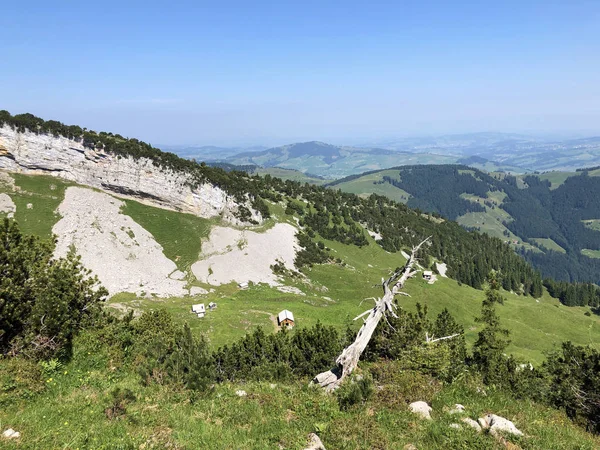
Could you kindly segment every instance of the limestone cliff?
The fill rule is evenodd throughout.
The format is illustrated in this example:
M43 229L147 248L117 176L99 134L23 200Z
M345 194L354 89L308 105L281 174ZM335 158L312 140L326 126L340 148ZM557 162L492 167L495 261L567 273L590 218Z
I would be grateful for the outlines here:
M190 213L207 218L219 216L232 223L239 223L235 215L239 205L224 190L205 182L194 190L190 186L191 178L187 174L156 167L150 159L117 156L100 151L86 148L79 142L62 137L44 134L36 134L28 131L21 133L4 124L0 129L0 169L31 174L48 174L89 186L113 192L122 196L144 200L158 206ZM254 220L261 222L261 215L246 205L251 212Z

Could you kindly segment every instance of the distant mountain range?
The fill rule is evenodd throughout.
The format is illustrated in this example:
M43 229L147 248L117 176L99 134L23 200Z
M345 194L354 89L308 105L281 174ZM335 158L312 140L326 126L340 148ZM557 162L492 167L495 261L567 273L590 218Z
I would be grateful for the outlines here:
M515 134L499 133L474 133L469 134L419 138L410 138L375 143L368 146L339 146L317 141L290 144L277 147L228 148L209 146L202 147L184 146L163 148L188 158L239 165L254 165L264 168L273 167L296 170L326 178L335 179L362 172L403 165L426 164L464 164L490 172L501 171L520 174L538 171L566 170L571 171L581 167L600 165L600 137L560 140L550 140Z

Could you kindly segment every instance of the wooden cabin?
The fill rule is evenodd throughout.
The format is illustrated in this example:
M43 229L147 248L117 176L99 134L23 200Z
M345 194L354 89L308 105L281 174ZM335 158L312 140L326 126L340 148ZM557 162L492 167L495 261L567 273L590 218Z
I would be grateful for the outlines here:
M294 317L292 312L288 310L282 310L278 315L278 325L282 327L285 326L290 327L294 327L295 323Z

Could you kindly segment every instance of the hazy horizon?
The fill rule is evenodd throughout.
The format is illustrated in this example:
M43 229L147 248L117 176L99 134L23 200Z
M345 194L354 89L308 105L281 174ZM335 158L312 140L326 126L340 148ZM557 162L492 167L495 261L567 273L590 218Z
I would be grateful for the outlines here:
M401 2L389 3L257 2L185 2L167 6L153 2L112 2L55 5L36 1L23 5L15 3L4 5L0 31L3 67L0 73L0 108L15 113L30 112L41 117L138 138L156 145L271 146L311 140L348 145L409 137L434 136L487 131L577 137L600 135L600 3L585 1L560 2L536 0L473 4L469 2Z

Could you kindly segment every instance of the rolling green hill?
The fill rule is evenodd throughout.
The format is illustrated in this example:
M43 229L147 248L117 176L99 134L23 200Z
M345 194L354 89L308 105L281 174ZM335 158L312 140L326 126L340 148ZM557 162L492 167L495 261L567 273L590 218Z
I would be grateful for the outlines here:
M304 142L273 148L258 152L246 152L226 158L227 162L239 165L255 164L266 169L274 167L296 170L331 179L339 178L355 173L367 170L380 169L399 164L427 164L450 163L455 162L457 158L452 156L444 156L431 153L418 153L372 148L366 148L343 146L336 146L320 142Z
M600 239L595 222L600 216L600 194L600 181L598 169L585 170L569 173L554 173L514 176L496 173L488 174L473 168L462 166L404 166L350 177L330 183L330 187L364 196L374 193L406 202L408 206L432 213L436 213L456 221L468 229L473 229L503 239L517 251L524 254L546 276L569 281L600 281L600 266L592 258L596 258L596 251L600 249Z

